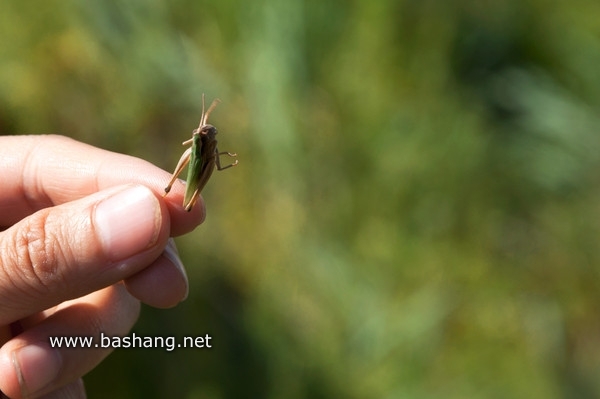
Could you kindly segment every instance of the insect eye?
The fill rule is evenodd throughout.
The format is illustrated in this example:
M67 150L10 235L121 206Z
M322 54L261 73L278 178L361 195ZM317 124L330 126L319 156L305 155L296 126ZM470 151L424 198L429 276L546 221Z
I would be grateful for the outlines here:
M214 126L210 125L204 125L201 130L201 134L206 135L213 136L217 134L217 130Z

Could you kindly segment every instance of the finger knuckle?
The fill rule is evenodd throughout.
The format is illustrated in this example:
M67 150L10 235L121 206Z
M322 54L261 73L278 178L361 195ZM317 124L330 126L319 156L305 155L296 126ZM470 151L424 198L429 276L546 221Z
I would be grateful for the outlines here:
M18 277L30 286L42 290L62 284L63 281L59 266L65 264L66 256L59 244L60 240L57 236L58 232L52 228L48 212L40 211L25 220L22 226L15 233L13 247L15 251L15 263L13 270L13 276Z

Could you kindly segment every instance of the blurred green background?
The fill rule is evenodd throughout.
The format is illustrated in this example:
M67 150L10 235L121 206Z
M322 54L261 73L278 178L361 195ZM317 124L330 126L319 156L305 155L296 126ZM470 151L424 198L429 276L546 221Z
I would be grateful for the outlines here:
M203 193L209 215L200 229L177 240L192 286L188 300L170 311L144 307L135 334L168 336L213 335L212 350L119 349L85 378L90 397L222 399L252 398L600 398L600 2L589 0L560 1L390 0L368 1L315 0L197 1L53 1L0 3L0 130L1 134L58 133L107 149L137 156L171 171L200 116L201 94L223 99L210 119L219 129L220 149L239 153L240 166L214 175Z

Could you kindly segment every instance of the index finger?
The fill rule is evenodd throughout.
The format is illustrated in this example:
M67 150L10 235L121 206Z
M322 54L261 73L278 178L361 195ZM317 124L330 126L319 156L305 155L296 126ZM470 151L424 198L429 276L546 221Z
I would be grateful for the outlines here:
M7 227L40 209L78 199L107 188L128 183L137 183L145 185L158 194L163 195L165 185L169 180L170 174L146 161L130 156L100 149L63 136L49 135L37 135L33 136L0 136L0 226ZM204 220L204 207L201 201L189 213L182 208L183 192L183 185L176 184L168 196L164 199L171 217L171 235L175 236L188 233Z

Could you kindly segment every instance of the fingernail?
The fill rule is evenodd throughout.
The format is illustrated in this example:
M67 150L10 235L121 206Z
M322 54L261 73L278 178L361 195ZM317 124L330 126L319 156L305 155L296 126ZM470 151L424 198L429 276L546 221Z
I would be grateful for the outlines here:
M42 390L56 379L60 370L62 363L62 359L58 351L50 348L46 344L40 343L28 345L16 350L12 354L12 361L16 371L23 396L26 397Z
M168 242L163 253L163 254L181 273L184 278L186 287L186 291L184 296L182 299L183 302L188 297L189 289L189 282L185 268L180 258L173 238L169 238Z
M150 190L143 186L135 186L119 192L106 199L102 200L96 207L94 221L103 248L108 258L112 261L124 260L143 251L156 242L160 228L160 206L158 200Z

